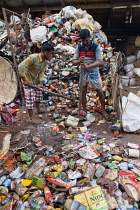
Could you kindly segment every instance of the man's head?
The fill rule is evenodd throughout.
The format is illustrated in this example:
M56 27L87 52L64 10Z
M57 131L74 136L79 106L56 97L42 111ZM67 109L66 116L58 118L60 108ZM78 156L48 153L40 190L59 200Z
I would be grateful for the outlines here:
M52 57L54 50L53 46L49 44L47 44L47 43L43 45L41 49L41 53L44 60L50 60Z
M90 45L90 31L87 29L82 29L80 32L80 37L84 46L87 47L91 46Z

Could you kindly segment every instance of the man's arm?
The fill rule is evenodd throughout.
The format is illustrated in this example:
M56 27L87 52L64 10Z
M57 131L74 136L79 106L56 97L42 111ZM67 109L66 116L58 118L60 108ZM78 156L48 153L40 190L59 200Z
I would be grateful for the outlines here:
M85 57L84 56L80 56L82 57L78 57L80 58L78 59L73 60L73 65L75 65L75 66L80 64L83 63L84 63Z
M81 69L84 69L97 67L101 66L103 62L102 60L98 60L93 63L88 65L86 63L82 63L81 65Z
M103 59L101 49L99 45L96 49L96 61L95 62L88 65L84 63L84 64L81 65L81 69L84 69L97 67L101 66L103 62Z
M73 64L74 66L79 65L79 64L84 63L84 58L85 60L84 56L79 57L79 55L78 46L77 46L76 50L75 50Z
M45 69L43 69L40 73L38 77L40 83L40 87L43 88L44 88L42 80L44 79L44 73Z

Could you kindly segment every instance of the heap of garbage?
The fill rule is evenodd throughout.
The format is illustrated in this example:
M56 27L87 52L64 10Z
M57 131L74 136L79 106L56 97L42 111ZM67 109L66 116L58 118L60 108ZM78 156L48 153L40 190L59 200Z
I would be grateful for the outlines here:
M87 12L70 6L62 9L59 14L50 15L46 14L41 18L36 17L35 21L28 17L29 28L24 27L20 19L13 17L11 19L11 27L10 32L13 37L13 44L15 48L17 63L26 57L28 53L35 52L41 47L42 43L47 42L51 43L55 48L55 55L47 67L44 80L44 84L48 89L55 93L60 93L75 98L75 104L69 103L69 100L46 94L42 102L42 106L46 111L47 115L54 123L50 130L50 135L54 137L62 133L62 137L58 138L58 142L55 147L48 143L48 138L44 143L38 135L31 135L30 129L26 129L16 133L8 133L2 140L2 148L0 152L0 208L4 210L44 210L65 209L69 210L78 209L126 210L136 210L140 209L139 201L140 199L140 163L138 159L140 155L139 149L139 145L132 143L124 145L122 141L119 141L121 128L119 120L110 127L114 132L115 137L110 144L106 141L109 139L102 138L89 130L96 121L98 124L107 123L104 119L97 122L96 113L100 111L99 99L93 91L88 90L87 97L87 115L83 112L79 113L84 117L82 121L77 117L78 113L78 103L79 91L78 87L79 73L78 67L72 66L72 61L75 47L79 40L79 31L83 28L88 28L91 32L91 36L92 40L101 45L105 60L111 64L114 60L111 44L108 44L106 36L101 30L100 24L94 20ZM107 76L110 69L110 65L102 68L103 88L106 98L106 109L116 122L117 114L113 109L110 97L111 92L110 81L111 75ZM8 125L12 124L17 113L21 108L22 105L20 100L16 98L15 102L3 107L2 103L0 104L1 108L0 115L2 120ZM10 55L9 46L7 42L1 50L6 54ZM37 129L47 129L50 124L42 122L44 128L40 127ZM30 40L27 35L29 31L25 29L30 29ZM39 115L40 120L44 120L43 115ZM14 26L12 21L16 22L16 32ZM22 20L24 22L24 15Z
M40 210L55 209L59 210L64 209L70 210L79 208L83 210L89 209L128 210L137 210L140 208L139 204L140 196L140 163L138 158L140 157L139 145L133 143L129 143L126 145L119 141L119 138L114 138L111 143L107 143L107 139L97 136L81 127L75 136L76 141L73 143L74 135L70 131L62 138L69 143L61 142L54 147L43 143L39 137L30 135L30 130L26 130L13 134L6 134L2 142L2 148L0 154L0 161L1 165L0 174L0 208L5 210L9 209L20 210ZM65 125L72 127L72 129L76 128L79 120L73 122L72 116L67 119L66 125L63 123L59 124L59 128L64 129ZM30 136L30 141L27 145L22 139L20 149L17 145L21 135L25 140ZM52 129L52 135L56 135L58 129ZM11 142L15 142L15 147L11 147ZM31 149L34 145L35 149Z
M39 52L40 49L43 43L48 42L54 46L55 50L55 54L51 61L47 64L45 75L43 82L45 87L49 90L57 93L58 92L64 95L76 98L78 103L79 91L78 83L79 77L79 70L77 66L73 66L72 63L74 53L76 46L80 41L79 35L79 31L84 28L88 28L91 33L91 39L96 43L100 44L103 54L104 58L104 63L100 70L102 75L103 85L103 89L105 93L107 106L111 106L112 105L109 99L111 92L111 68L113 63L115 63L115 58L110 42L109 44L106 36L101 29L102 26L89 15L85 10L77 9L71 6L63 8L58 14L49 14L47 13L42 16L42 18L37 17L33 20L29 14L22 14L20 18L14 15L11 16L9 25L10 35L12 39L12 43L16 58L17 64L23 60L31 53ZM95 106L99 111L101 106L98 106L98 100L96 96L91 97L93 92L89 91L88 96L88 105L92 107L95 101ZM10 56L10 46L9 41L5 43L1 50L4 54ZM5 24L1 22L3 34L7 34ZM44 99L51 100L52 96L48 95L44 95ZM58 97L53 97L54 102ZM8 106L12 107L14 104Z
M109 58L113 57L111 44L108 45L108 41L105 33L101 30L102 26L98 22L94 20L92 16L88 14L86 10L78 9L72 6L67 6L61 10L58 14L50 14L48 15L47 11L41 18L37 17L33 20L29 14L22 13L20 17L13 15L11 15L9 22L10 37L11 37L13 48L15 51L16 57L18 62L24 59L27 55L31 53L36 52L37 48L40 48L42 44L46 42L50 42L55 48L56 52L69 52L69 54L73 54L77 43L79 39L79 35L78 34L81 29L85 28L89 29L90 33L91 33L91 37L95 42L100 44L102 48L105 52L104 56ZM10 52L10 46L8 41L5 45L2 37L7 37L6 27L4 22L0 21L1 35L1 47L4 47L0 50L9 56Z

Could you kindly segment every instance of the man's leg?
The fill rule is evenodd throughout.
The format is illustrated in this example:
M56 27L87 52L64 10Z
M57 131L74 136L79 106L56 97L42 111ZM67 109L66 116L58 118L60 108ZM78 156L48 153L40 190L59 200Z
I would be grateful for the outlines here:
M32 120L33 118L33 109L34 97L34 93L32 88L24 86L24 92L26 104L26 108L28 112L29 116L29 119Z
M40 102L42 99L42 91L38 90L35 90L35 102L36 112L42 114L45 112L41 110L40 109Z
M96 89L97 93L98 94L101 105L101 109L104 116L106 117L107 114L105 110L105 97L103 91L99 89Z
M86 111L87 107L87 101L86 97L87 91L87 86L83 86L82 89L82 106L84 111L86 112L87 110Z
M40 102L38 100L36 103L35 101L36 111L37 112L41 111L40 110L40 106L39 108Z
M28 109L28 112L30 120L34 119L33 118L33 109Z
M35 124L39 124L40 122L35 120L34 117L33 108L35 95L33 94L35 94L33 89L28 87L24 87L25 96L26 102L26 108L28 112L29 116L29 119L31 123Z

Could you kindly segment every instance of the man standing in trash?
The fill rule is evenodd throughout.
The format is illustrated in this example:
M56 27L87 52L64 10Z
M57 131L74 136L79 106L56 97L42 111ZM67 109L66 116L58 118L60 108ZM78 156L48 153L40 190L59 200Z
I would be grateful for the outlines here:
M26 108L28 111L29 116L29 120L34 123L38 124L39 122L34 120L34 115L33 110L34 102L36 107L36 112L41 115L41 111L39 105L42 98L42 92L39 90L34 89L28 86L28 85L33 84L43 88L43 84L42 81L44 78L44 74L47 64L47 60L50 60L54 51L54 48L49 44L44 44L41 49L41 53L36 53L29 56L23 61L19 64L18 68L19 74L21 78L24 88L25 99L26 103Z
M101 66L103 61L102 54L101 50L99 45L95 43L90 40L90 31L87 29L82 29L80 32L80 37L82 41L82 43L78 45L75 51L73 63L73 65L80 65L80 71L81 69L80 76L80 83L82 86L82 105L83 109L86 113L87 110L86 109L87 100L86 102L87 87L89 87L96 90L101 104L102 113L105 118L107 118L107 114L105 110L105 99L104 94L102 90L102 85L99 70L99 66Z

